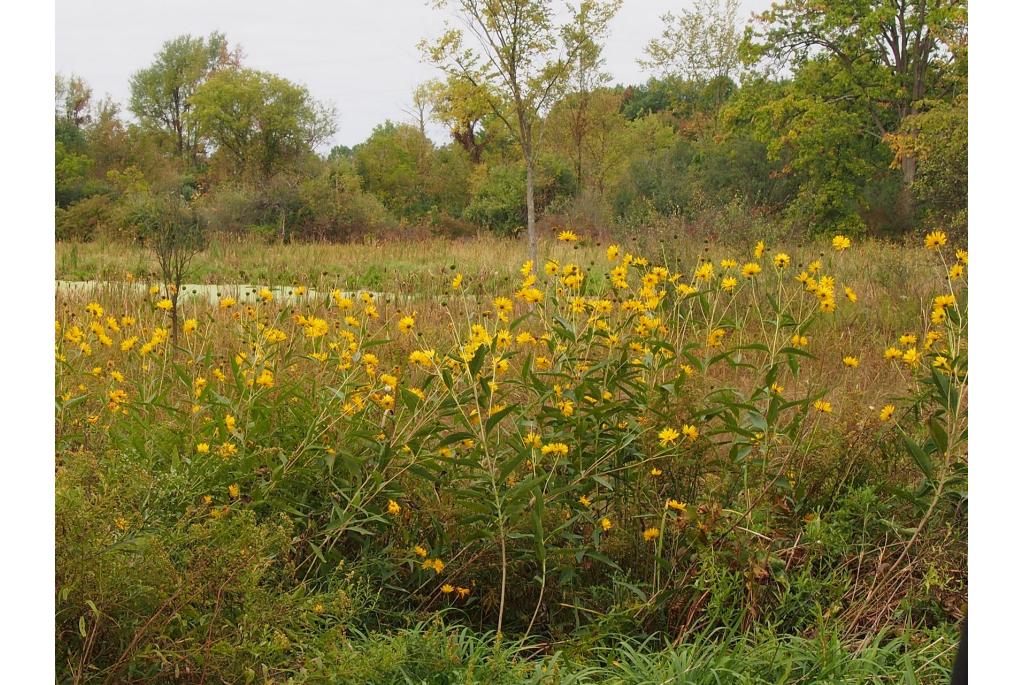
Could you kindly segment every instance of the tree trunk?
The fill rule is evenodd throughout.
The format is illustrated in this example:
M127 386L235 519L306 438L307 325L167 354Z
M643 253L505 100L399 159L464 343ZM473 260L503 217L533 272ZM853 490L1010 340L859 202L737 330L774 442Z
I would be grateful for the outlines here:
M279 229L281 244L287 244L290 242L287 230L286 217L286 211L283 207L280 211Z
M526 174L527 228L529 248L529 257L536 265L537 261L537 249L536 218L534 194L534 163L532 150L526 153Z
M174 291L170 297L172 304L171 311L172 345L175 349L178 345L178 332L179 328L178 305L177 307L180 290L180 284L176 282L174 285Z
M917 159L915 154L911 153L903 156L900 162L902 174L902 184L900 200L901 205L900 209L904 217L909 220L913 218L915 208L915 204L912 191L912 185L916 177Z

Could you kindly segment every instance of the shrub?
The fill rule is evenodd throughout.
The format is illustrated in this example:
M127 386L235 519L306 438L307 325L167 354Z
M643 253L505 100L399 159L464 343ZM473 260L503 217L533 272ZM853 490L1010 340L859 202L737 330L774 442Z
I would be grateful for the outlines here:
M56 210L56 240L90 241L106 233L111 226L115 210L109 197L104 194L98 194L78 201L65 209L58 206Z

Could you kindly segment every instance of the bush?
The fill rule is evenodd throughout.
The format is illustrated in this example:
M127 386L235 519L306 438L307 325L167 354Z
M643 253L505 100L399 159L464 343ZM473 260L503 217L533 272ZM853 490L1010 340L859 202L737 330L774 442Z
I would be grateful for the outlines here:
M112 225L115 213L115 209L108 195L100 194L82 199L66 208L56 207L56 240L90 241L108 232Z
M368 233L389 222L388 212L375 196L362 191L359 177L352 171L348 161L342 160L331 164L319 175L301 184L299 192L302 208L299 214L299 226L296 231L297 237L309 239L345 240Z
M515 235L526 228L527 221L525 164L518 163L479 168L472 199L463 214L464 218L501 235ZM561 197L569 197L575 193L575 183L572 170L568 162L559 157L542 155L537 161L534 195L536 212L539 217L550 203Z

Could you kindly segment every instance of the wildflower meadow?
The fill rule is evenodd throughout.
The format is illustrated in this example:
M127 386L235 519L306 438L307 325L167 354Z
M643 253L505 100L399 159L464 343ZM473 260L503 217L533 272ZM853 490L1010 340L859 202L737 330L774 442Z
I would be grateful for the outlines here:
M57 290L55 304L56 556L56 658L59 682L391 683L946 682L966 592L967 427L967 251L941 231L924 232L901 246L839 235L798 244L761 240L735 245L673 239L606 242L563 227L542 242L537 261L523 261L521 245L497 238L388 245L254 247L251 243L216 242L195 257L188 274L211 293L171 292L144 251L58 243L58 278L94 281L90 287Z

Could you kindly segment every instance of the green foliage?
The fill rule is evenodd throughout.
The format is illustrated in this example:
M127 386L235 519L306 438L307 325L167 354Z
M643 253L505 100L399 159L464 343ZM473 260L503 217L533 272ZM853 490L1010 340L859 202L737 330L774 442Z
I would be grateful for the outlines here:
M102 234L111 223L112 213L111 203L108 196L101 194L91 196L76 203L67 208L57 207L55 224L57 240L82 241L87 242Z
M432 142L416 127L388 122L376 128L369 138L353 150L354 166L366 191L379 198L386 208L396 216L411 220L422 219L433 211L453 216L460 215L469 199L468 185L470 165L466 156L454 148L436 149Z
M917 173L911 188L922 212L926 226L951 230L954 234L966 236L967 227L968 149L967 97L961 97L950 103L937 102L920 112L907 117L896 140L897 156L912 152L918 160Z
M386 223L389 218L387 210L375 195L364 192L360 178L346 160L326 164L320 174L303 182L300 188L299 193L303 206L300 222L302 237L335 240L346 240Z
M199 154L198 128L190 116L194 96L203 82L217 69L238 67L239 56L237 51L233 54L229 52L226 37L222 34L214 32L207 38L184 35L165 42L152 65L133 74L130 83L131 92L129 108L145 128L159 133L176 155L194 162Z
M226 172L265 180L278 172L287 170L311 155L314 147L330 138L335 130L335 113L333 108L315 101L306 89L275 75L248 69L234 69L216 71L200 85L190 99L193 108L187 113L187 120L196 127L199 137L226 166Z
M109 183L108 173L136 167L151 187L195 197L217 226L239 234L257 226L279 238L347 240L375 236L390 217L409 234L426 229L465 236L484 228L505 236L535 225L539 212L553 212L552 221L579 221L581 230L631 230L682 221L691 233L708 233L715 220L743 206L776 234L811 235L837 232L895 237L925 226L961 232L966 228L966 12L962 2L835 2L824 8L806 0L787 0L751 20L740 43L735 2L703 0L694 8L665 16L663 33L647 45L648 64L659 73L644 84L609 87L601 52L619 2L582 2L560 26L547 0L500 5L457 0L436 3L454 10L479 32L470 35L453 30L420 49L446 76L415 88L413 126L385 121L361 144L334 146L324 159L317 151L335 132L333 108L317 101L306 89L275 75L248 69L223 34L167 40L150 65L133 75L130 108L140 123L125 122L110 99L97 101L80 77L57 77L55 84L55 195L62 237L123 236L130 197ZM437 145L423 134L427 117L443 124L452 137L448 145ZM360 185L330 166L340 160L351 164ZM737 59L757 68L737 79ZM71 211L73 205L99 193L109 196ZM513 168L525 165L522 182Z
M526 228L527 221L526 210L521 200L526 184L526 174L521 164L505 164L481 169L482 177L476 183L472 198L462 216L501 235L515 235ZM542 209L557 198L572 195L575 189L572 171L566 161L552 156L545 156L538 163L537 195L538 207Z

